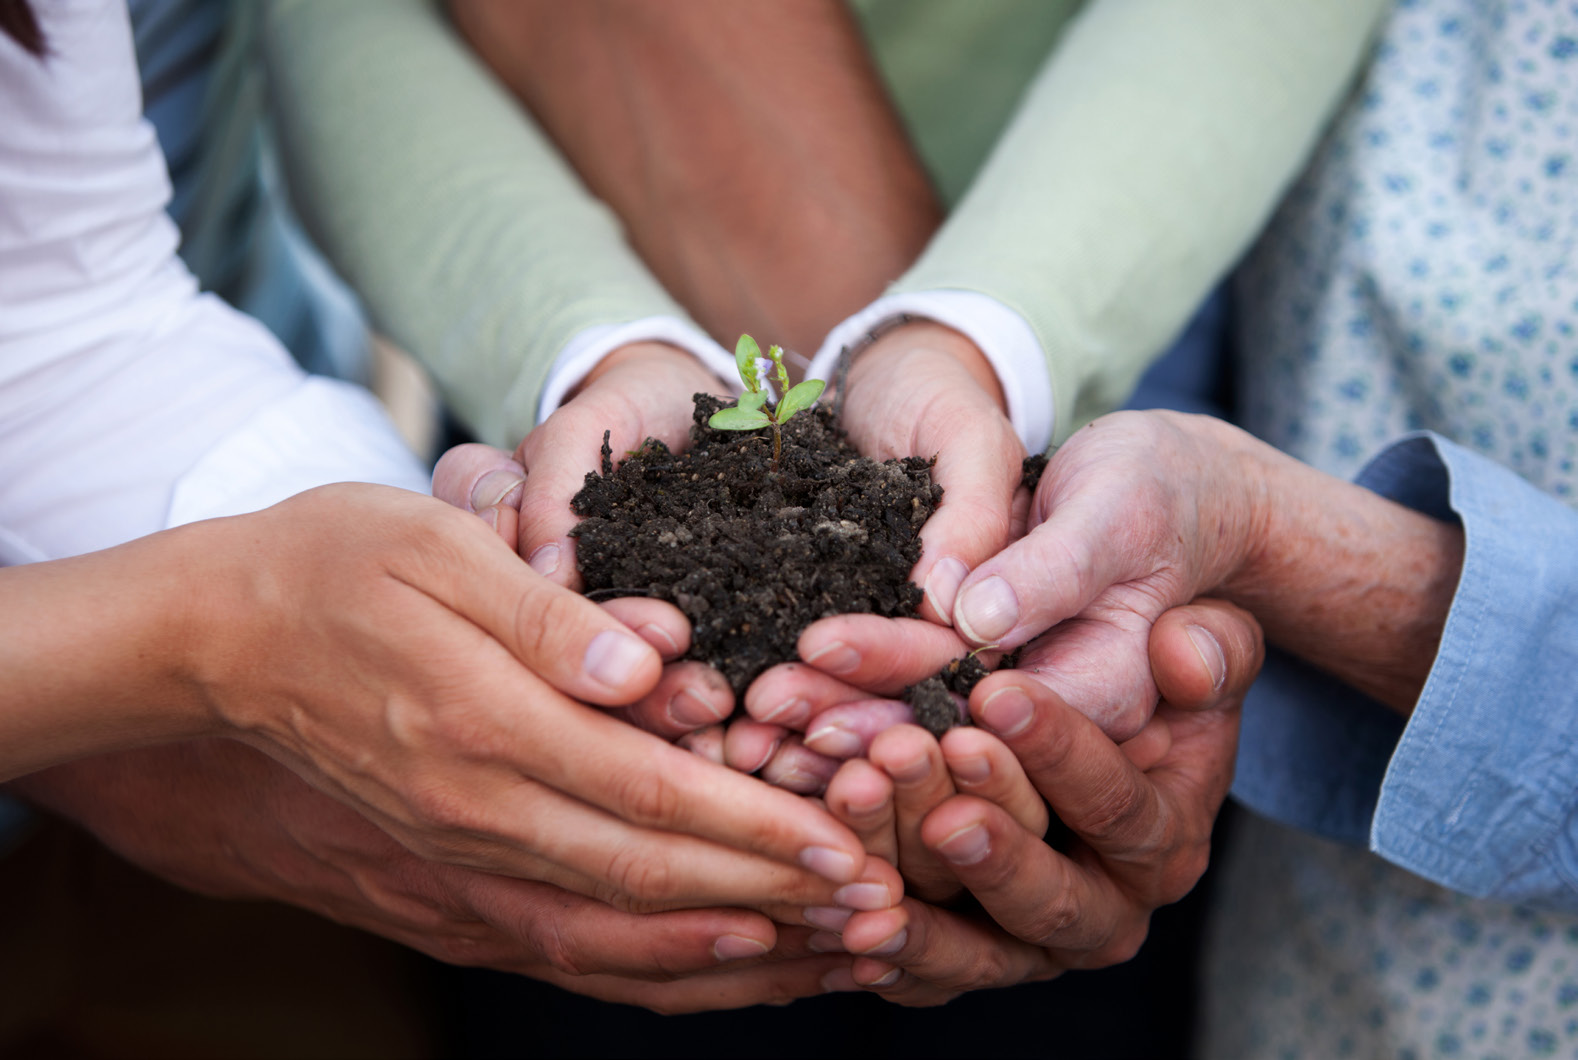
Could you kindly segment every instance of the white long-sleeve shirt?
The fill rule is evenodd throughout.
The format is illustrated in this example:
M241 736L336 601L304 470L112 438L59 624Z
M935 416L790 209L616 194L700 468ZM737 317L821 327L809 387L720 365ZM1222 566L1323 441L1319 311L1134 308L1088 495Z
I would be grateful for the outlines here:
M0 34L0 493L0 563L12 564L79 554L199 518L255 510L312 486L339 480L373 481L424 491L428 480L370 396L356 388L303 374L266 330L198 288L175 254L179 232L164 212L171 190L155 135L143 116L127 9L113 0L61 0L35 7L49 50L39 59Z

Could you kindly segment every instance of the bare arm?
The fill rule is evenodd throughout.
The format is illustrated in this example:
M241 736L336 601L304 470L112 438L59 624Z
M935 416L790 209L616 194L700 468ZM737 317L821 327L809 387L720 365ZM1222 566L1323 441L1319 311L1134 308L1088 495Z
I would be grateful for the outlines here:
M940 206L887 97L852 18L842 3L774 0L745 4L716 0L679 4L555 3L550 0L451 0L454 20L478 52L532 111L594 192L620 215L637 250L667 289L717 338L729 347L743 331L810 353L833 325L871 300L912 263L940 222Z

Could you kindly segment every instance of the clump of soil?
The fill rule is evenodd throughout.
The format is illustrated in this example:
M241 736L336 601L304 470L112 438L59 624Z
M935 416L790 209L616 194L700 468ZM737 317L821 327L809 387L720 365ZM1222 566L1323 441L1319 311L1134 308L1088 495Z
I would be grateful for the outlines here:
M693 640L688 656L718 668L740 698L752 679L774 664L795 659L797 638L812 621L839 613L871 613L888 617L913 616L923 594L907 577L920 554L919 530L940 501L942 489L930 481L930 461L912 457L877 463L859 455L836 430L831 413L821 406L792 418L783 428L783 451L778 469L773 469L771 433L717 431L706 420L727 402L698 393L689 450L677 454L651 439L614 469L605 434L601 475L590 475L571 505L583 519L576 529L578 562L590 598L645 595L674 602L693 623Z
M939 673L905 690L902 697L913 709L916 723L938 737L952 727L969 723L962 706L975 686L991 672L972 654L953 661Z

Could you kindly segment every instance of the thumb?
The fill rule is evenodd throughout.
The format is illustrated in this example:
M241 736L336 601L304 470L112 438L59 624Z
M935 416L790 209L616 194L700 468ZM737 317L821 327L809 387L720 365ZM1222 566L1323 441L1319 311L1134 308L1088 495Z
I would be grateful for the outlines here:
M506 452L481 444L472 443L456 446L443 454L434 469L432 488L434 497L483 518L513 548L517 533L517 511L520 505L526 477L525 469Z
M1149 657L1154 679L1164 701L1182 710L1203 710L1221 706L1237 706L1257 676L1264 661L1264 639L1258 622L1248 612L1223 601L1199 598L1189 604L1170 609L1161 616L1150 631Z

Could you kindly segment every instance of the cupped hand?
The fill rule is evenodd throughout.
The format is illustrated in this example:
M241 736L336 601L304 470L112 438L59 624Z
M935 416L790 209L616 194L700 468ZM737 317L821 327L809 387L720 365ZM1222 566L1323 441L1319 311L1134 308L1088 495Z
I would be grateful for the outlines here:
M1203 601L1169 611L1154 627L1148 655L1166 700L1144 733L1120 746L1039 683L1014 670L995 674L978 686L971 700L976 719L1003 739L1072 838L1056 849L992 801L964 793L945 800L924 819L920 838L980 903L986 918L965 916L911 899L896 909L851 915L841 929L844 948L861 955L852 972L855 981L904 1004L935 1004L966 990L1052 977L1067 969L1103 966L1129 959L1144 940L1152 911L1185 895L1207 868L1211 827L1231 780L1241 701L1264 659L1259 628L1246 613L1228 604ZM1195 645L1202 629L1222 648L1223 671L1206 662Z
M371 486L335 486L310 492L255 515L197 525L189 531L213 537L191 553L215 557L208 594L194 605L191 674L221 731L254 745L375 822L414 853L431 860L550 883L624 907L828 904L834 886L861 878L866 858L856 836L806 801L690 755L591 706L636 703L659 683L659 654L607 611L537 575L478 520L430 498ZM216 558L248 555L246 565Z
M597 365L570 399L531 432L516 450L515 458L526 474L519 505L517 551L536 571L558 584L576 589L581 583L574 556L574 540L567 536L578 520L569 503L583 485L586 474L599 470L605 430L616 461L651 437L677 450L686 446L693 417L692 396L698 392L728 394L728 389L690 353L659 343L637 343L614 350Z
M813 929L781 927L757 912L717 908L634 915L557 887L423 860L346 807L314 790L270 758L229 740L207 740L90 758L31 775L12 785L12 792L77 822L128 861L190 890L220 898L281 901L409 946L446 963L485 967L546 980L578 992L670 1011L778 1001L823 992L822 980L840 960L816 955L807 943Z
M936 460L931 477L945 490L940 506L921 529L922 554L910 578L925 591L922 616L945 624L951 621L957 587L978 564L1002 550L1009 543L1025 451L1004 411L1005 406L995 372L972 342L956 331L932 322L916 321L888 331L855 358L849 372L841 420L851 440L864 455L876 460L913 456Z
M1123 412L1104 417L1079 430L1052 458L1041 480L1030 513L1028 534L978 566L962 583L954 607L954 627L971 644L1013 648L1030 643L1018 662L1021 669L1035 674L1063 701L1085 713L1116 739L1127 739L1144 727L1158 696L1145 659L1151 626L1163 612L1219 587L1245 563L1256 546L1264 513L1257 501L1262 484L1253 441L1244 433L1211 418L1167 412Z

